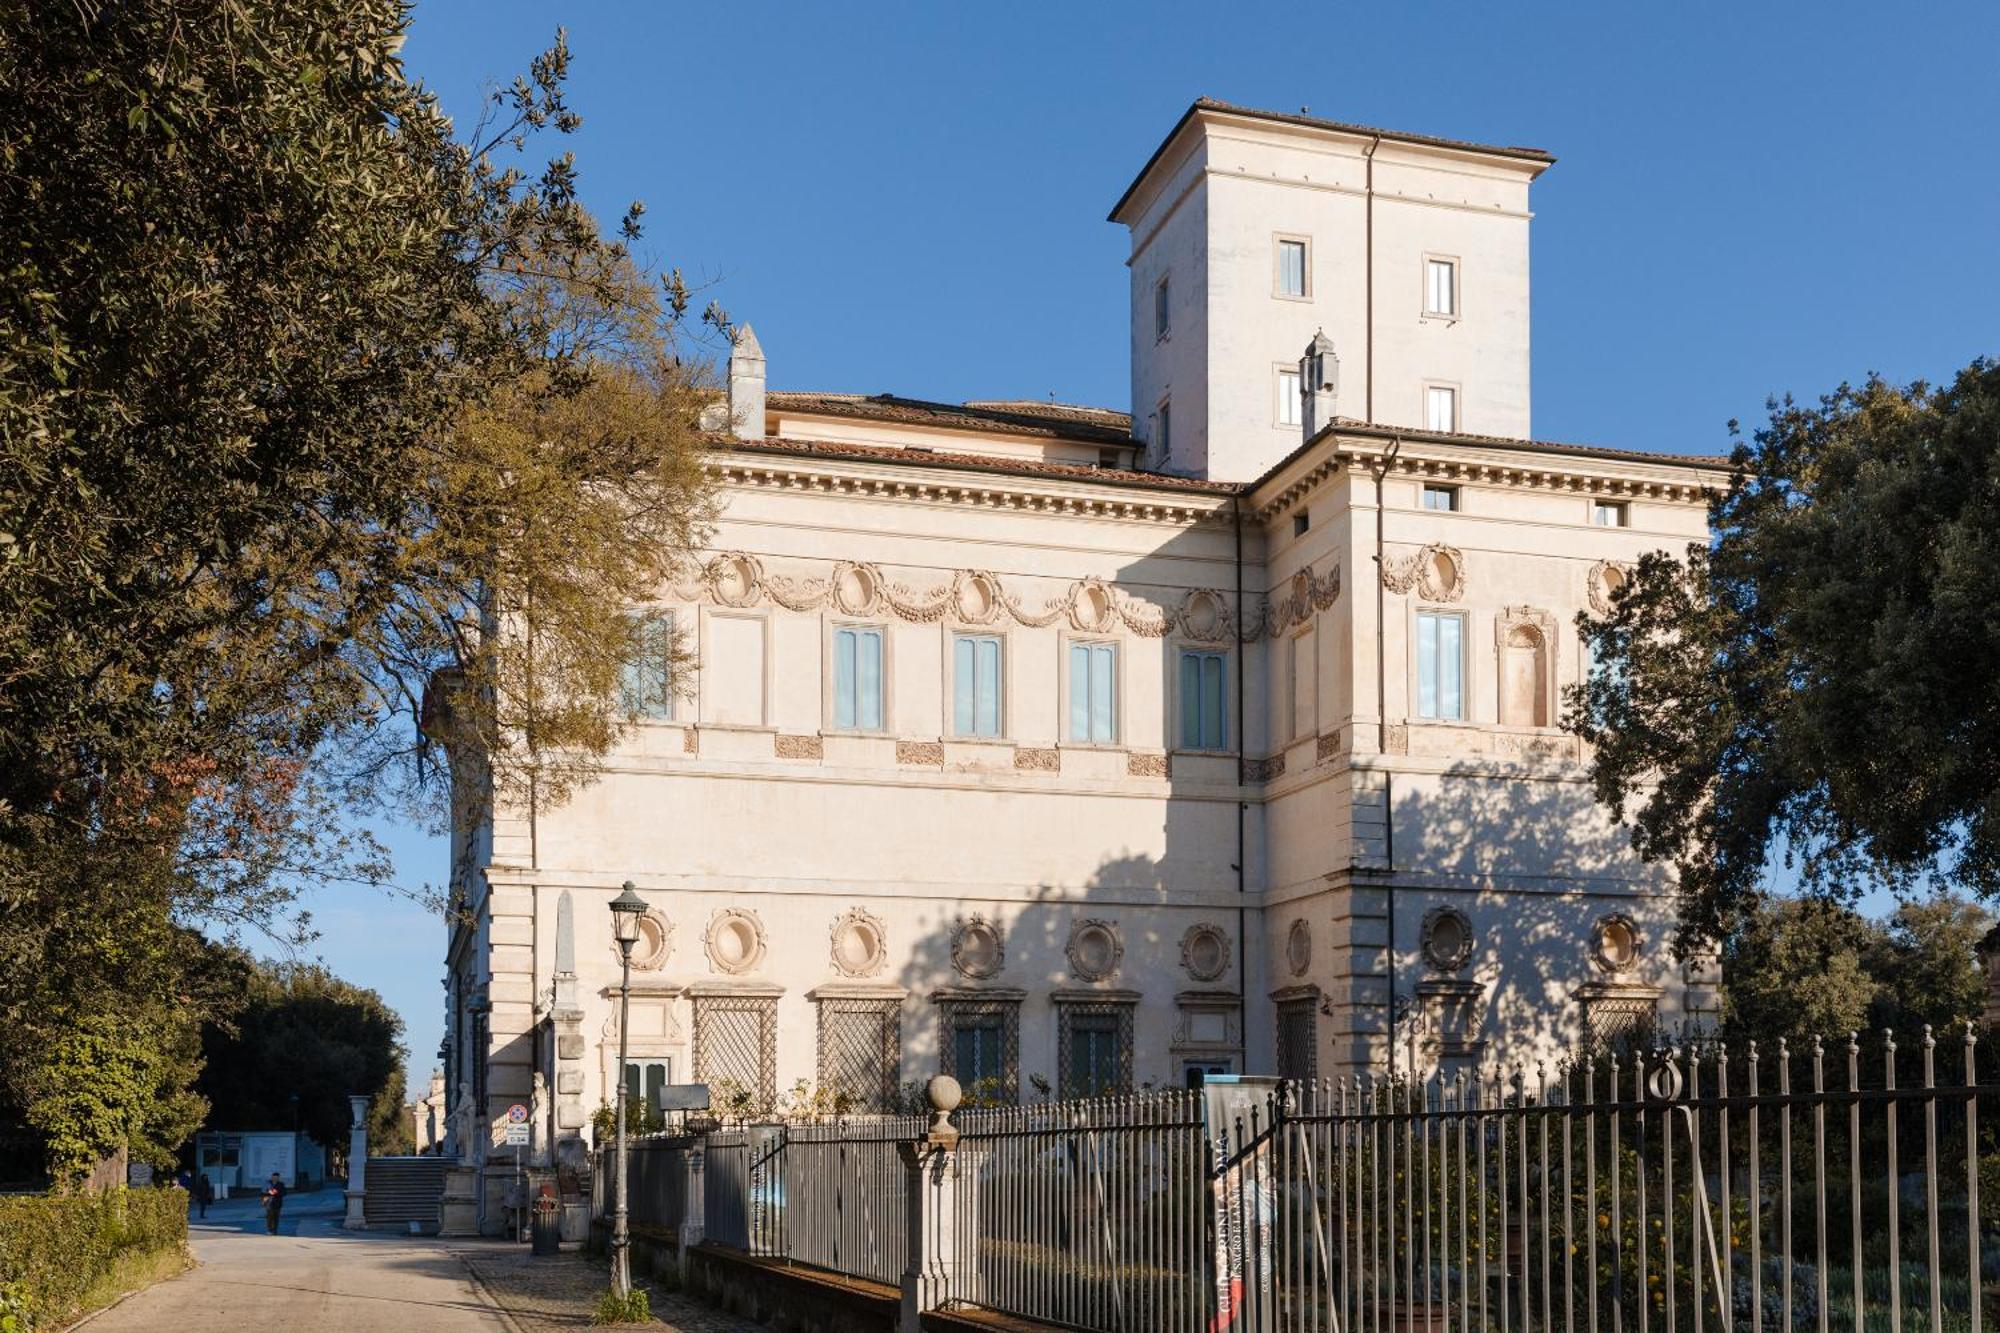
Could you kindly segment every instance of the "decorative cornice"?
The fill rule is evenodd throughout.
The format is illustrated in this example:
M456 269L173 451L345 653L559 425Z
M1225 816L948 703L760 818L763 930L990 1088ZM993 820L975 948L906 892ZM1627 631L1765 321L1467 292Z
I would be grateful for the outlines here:
M1187 588L1168 606L1134 596L1093 575L1073 580L1059 593L1034 604L989 570L958 569L946 579L918 589L887 576L875 562L834 561L823 575L786 575L767 570L761 558L745 551L724 551L681 573L671 586L678 599L744 609L770 604L798 614L829 610L848 616L891 616L910 623L951 622L977 626L1013 624L1034 630L1062 623L1081 633L1127 632L1144 639L1175 635L1200 643L1227 643L1239 632L1231 595L1221 589ZM1309 568L1294 574L1278 601L1257 597L1247 609L1240 639L1246 642L1285 632L1334 604L1342 588L1337 566L1322 576Z
M1207 522L1226 523L1231 519L1227 496L1192 496L1185 500L1141 491L1083 494L1063 489L1052 479L1046 489L999 475L969 474L960 478L881 475L807 457L754 462L711 455L705 464L724 486L823 493L910 502L1151 523L1184 527ZM1112 483L1091 481L1083 484L1108 490Z

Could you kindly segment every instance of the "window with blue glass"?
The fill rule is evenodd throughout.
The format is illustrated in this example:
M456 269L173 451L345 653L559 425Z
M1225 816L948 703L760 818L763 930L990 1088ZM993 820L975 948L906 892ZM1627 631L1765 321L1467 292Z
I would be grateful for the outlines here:
M1227 685L1226 657L1219 652L1185 651L1180 656L1179 700L1181 712L1180 747L1186 749L1223 750L1229 745L1226 718Z
M1000 637L989 635L955 635L953 642L953 735L965 737L998 737L1001 733L1001 688L1002 646Z
M1069 714L1068 740L1080 744L1112 744L1116 738L1116 645L1109 643L1071 643L1069 647L1069 671L1068 692Z
M833 725L839 729L874 731L884 728L883 631L878 627L838 626L833 633Z
M633 632L628 656L621 666L618 690L621 710L628 718L658 721L673 719L673 705L670 672L674 634L674 619L672 611L659 611L631 617Z
M1417 618L1418 715L1426 719L1455 720L1463 718L1462 661L1463 618L1455 613L1419 612Z

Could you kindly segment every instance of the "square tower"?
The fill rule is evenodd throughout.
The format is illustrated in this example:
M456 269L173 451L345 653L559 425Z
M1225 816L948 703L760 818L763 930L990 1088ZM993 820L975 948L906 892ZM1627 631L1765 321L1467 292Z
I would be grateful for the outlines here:
M1524 439L1530 435L1529 184L1555 160L1540 149L1485 146L1236 107L1202 98L1190 107L1110 213L1130 230L1132 414L1152 468L1225 481L1252 481L1296 447L1303 437L1298 364L1308 344L1324 332L1338 360L1337 417L1376 424Z

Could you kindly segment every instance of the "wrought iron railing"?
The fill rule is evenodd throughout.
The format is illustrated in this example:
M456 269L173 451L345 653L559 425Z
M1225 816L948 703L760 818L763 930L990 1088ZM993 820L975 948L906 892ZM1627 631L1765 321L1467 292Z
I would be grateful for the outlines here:
M1980 1085L1971 1034L1941 1046L1928 1035L1899 1045L1890 1038L1738 1049L1709 1044L1530 1068L1408 1072L1308 1082L1244 1081L1230 1087L959 1113L957 1147L915 1185L899 1149L926 1132L921 1117L888 1117L740 1128L705 1136L706 1236L712 1241L893 1284L908 1266L910 1189L929 1190L928 1215L946 1202L949 1301L1070 1327L1128 1333L1487 1333L1829 1333L1836 1328L1981 1332L2000 1317L1999 1087ZM634 1217L671 1217L669 1148L655 1147L661 1171L634 1188Z

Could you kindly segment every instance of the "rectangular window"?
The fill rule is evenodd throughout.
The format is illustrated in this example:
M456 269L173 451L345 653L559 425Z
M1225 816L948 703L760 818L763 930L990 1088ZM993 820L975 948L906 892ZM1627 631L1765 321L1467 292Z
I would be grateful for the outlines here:
M1593 502L1592 513L1593 524L1600 526L1623 527L1627 525L1627 506L1622 502L1597 500Z
M621 666L618 687L620 710L629 718L655 721L670 720L673 716L670 666L674 636L674 617L672 611L657 611L631 617L633 633L632 654Z
M1432 258L1426 260L1426 299L1425 310L1426 314L1452 316L1457 315L1456 290L1456 264L1453 260Z
M948 999L939 1001L939 1069L957 1079L968 1098L984 1102L1013 1103L1018 1097L1019 1001Z
M1298 369L1282 369L1277 372L1277 422L1283 426L1299 426L1302 422L1301 382Z
M1163 399L1157 411L1156 417L1158 429L1155 445L1156 451L1160 458L1165 459L1170 452L1171 440L1171 406L1169 401Z
M1452 613L1422 612L1417 614L1418 715L1428 719L1455 720L1463 718L1462 677L1462 617Z
M749 1094L753 1111L770 1112L776 1105L776 998L759 996L698 996L693 1001L694 1034L692 1056L694 1081Z
M1307 243L1302 240L1279 240L1278 245L1278 294L1289 297L1305 297L1307 293Z
M1277 1073L1280 1078L1310 1079L1316 1076L1316 1020L1314 1000L1308 997L1281 1001L1278 1007L1277 1022Z
M900 1067L900 1002L895 1000L855 999L824 999L819 1001L818 1069L820 1089L833 1095L836 1110L885 1111L892 1105L897 1092Z
M1428 510L1449 512L1458 510L1459 493L1457 486L1430 484L1426 483L1422 488L1423 507Z
M984 1084L996 1085L1005 1078L1002 1018L995 1016L963 1019L953 1025L954 1076L964 1088L976 1088Z
M835 728L874 731L883 728L883 632L879 627L837 627L833 637L834 723Z
M1109 643L1072 643L1069 648L1069 740L1076 743L1112 744L1116 735L1116 646Z
M1162 277L1156 285L1154 307L1156 339L1165 337L1170 329L1170 281L1168 277Z
M635 1107L655 1112L660 1109L661 1091L670 1082L668 1062L663 1061L629 1061L625 1067L625 1086L629 1117Z
M1226 660L1221 652L1185 651L1180 658L1181 747L1185 749L1220 750L1227 748L1228 736L1226 724Z
M1426 390L1426 425L1429 430L1440 432L1452 432L1457 431L1456 390L1445 386L1429 386Z
M959 737L998 737L1001 733L1001 639L990 635L955 635L953 643L953 733Z
M1059 1095L1062 1099L1123 1094L1131 1090L1132 1013L1130 1005L1092 1004L1059 1004Z

